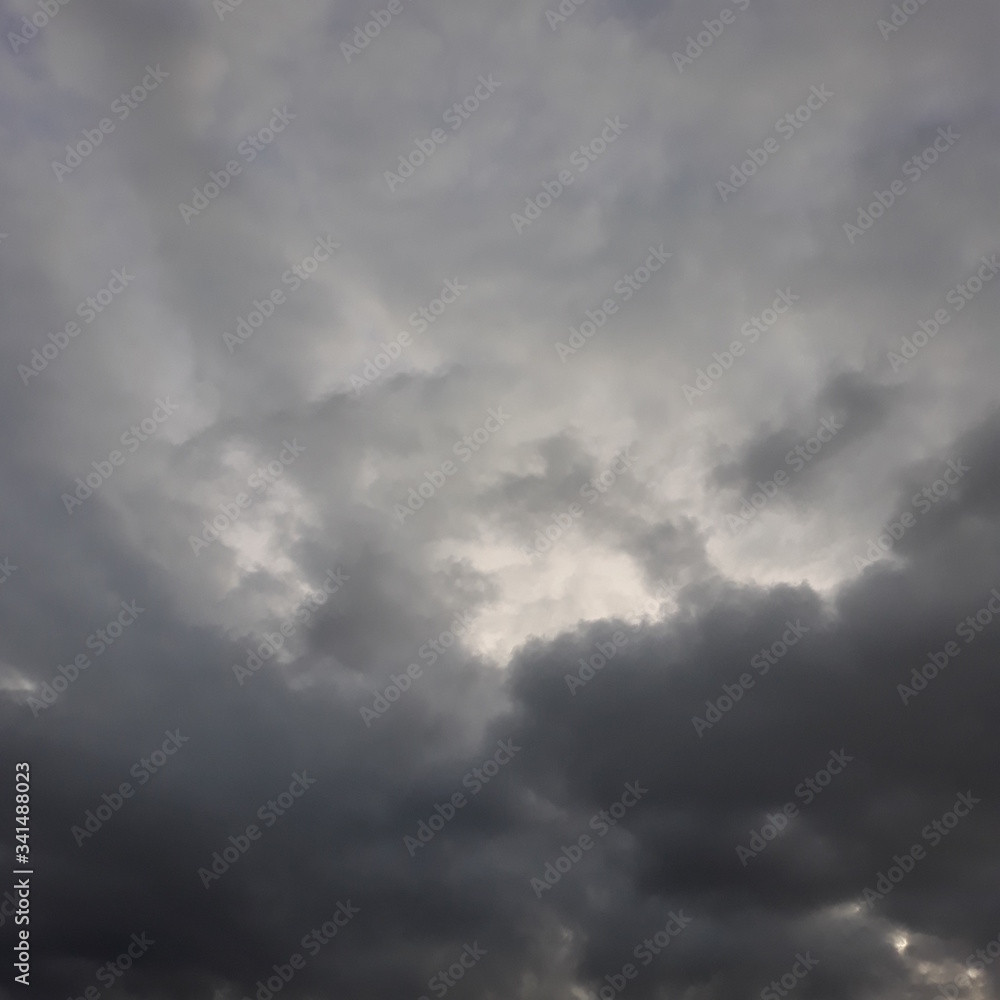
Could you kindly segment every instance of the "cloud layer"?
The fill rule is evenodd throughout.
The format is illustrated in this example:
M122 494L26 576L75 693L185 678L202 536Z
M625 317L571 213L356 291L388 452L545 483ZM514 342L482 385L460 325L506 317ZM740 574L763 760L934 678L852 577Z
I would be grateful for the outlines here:
M996 6L735 1L726 8L635 0L489 5L206 2L3 4L0 238L0 421L0 741L4 760L30 764L30 993L48 998L440 997L537 1000L760 997L984 999L998 995L998 765L993 712L1000 692L1000 416L996 395ZM0 927L13 950L17 875L0 890ZM0 839L9 872L25 853L9 824ZM0 995L24 995L10 973Z

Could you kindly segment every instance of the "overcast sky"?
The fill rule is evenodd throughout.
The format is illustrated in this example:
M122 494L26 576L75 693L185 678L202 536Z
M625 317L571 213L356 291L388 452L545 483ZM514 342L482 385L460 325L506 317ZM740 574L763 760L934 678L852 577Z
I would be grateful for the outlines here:
M500 4L435 0L0 0L0 329L0 744L4 766L1 995L64 1000L431 1000L773 1000L912 1000L1000 998L1000 743L1000 407L997 394L1000 219L999 9L991 0L807 3L784 0L513 0ZM30 838L14 839L15 763L30 765ZM11 954L29 930L30 985L16 982ZM30 924L14 925L22 878L30 878Z

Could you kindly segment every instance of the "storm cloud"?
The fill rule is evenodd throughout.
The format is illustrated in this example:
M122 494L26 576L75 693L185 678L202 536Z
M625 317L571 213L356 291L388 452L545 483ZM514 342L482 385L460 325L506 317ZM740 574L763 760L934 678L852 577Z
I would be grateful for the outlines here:
M512 3L263 4L260 0L2 0L0 227L0 463L0 744L7 769L0 922L10 962L0 996L222 1000L328 997L713 1000L737 996L919 1000L998 997L1000 781L995 715L1000 690L1000 414L997 397L997 8L986 1L813 5L777 0ZM15 813L16 776L28 774L30 808Z

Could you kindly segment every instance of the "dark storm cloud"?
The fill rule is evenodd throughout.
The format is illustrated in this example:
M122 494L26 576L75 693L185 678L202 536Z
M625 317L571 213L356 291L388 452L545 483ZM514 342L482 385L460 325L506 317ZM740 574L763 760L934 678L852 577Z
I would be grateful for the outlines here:
M599 997L932 998L997 936L996 660L1000 647L1000 461L995 387L996 289L981 268L997 246L995 8L983 0L955 9L925 3L885 36L894 5L805 8L779 0L717 6L588 0L553 25L543 4L423 6L416 4L105 3L72 0L0 61L1 125L10 147L0 178L0 370L0 744L3 760L31 762L31 988L0 980L2 996L220 1000L280 997ZM726 529L735 500L780 469L794 473L783 494L738 535ZM112 106L152 69L168 74L121 118ZM0 887L2 939L12 939L11 876ZM992 963L962 996L998 995ZM719 189L750 156L758 167L724 200ZM5 33L42 7L2 5ZM7 871L18 867L10 824L0 839ZM767 308L784 291L794 306L770 324ZM120 292L103 292L114 269L134 275ZM177 413L142 427L165 398ZM489 99L474 96L479 78L499 81ZM821 86L833 94L817 108L802 104Z
M312 925L331 918L336 901L348 899L362 911L288 989L291 996L319 987L366 992L418 990L447 954L476 939L490 954L475 971L480 990L513 988L510 968L544 970L553 960L527 941L537 929L566 926L574 942L561 970L595 986L679 910L694 921L630 990L650 996L662 985L693 986L702 997L758 989L792 965L796 951L811 951L821 964L801 987L804 995L866 995L902 989L911 973L883 930L878 948L835 908L857 902L896 855L922 842L929 856L862 919L945 939L958 958L994 936L992 908L976 906L977 886L992 865L998 791L988 719L997 628L982 627L952 666L905 706L896 689L982 605L995 585L999 497L994 485L978 509L947 527L956 569L942 576L937 558L914 556L900 569L871 571L827 607L807 588L693 587L680 598L684 613L672 624L651 626L612 620L519 653L511 675L511 707L466 746L448 739L438 699L471 665L448 662L414 685L404 702L367 730L335 679L317 675L305 691L288 691L273 664L241 688L230 675L237 648L183 627L154 589L143 621L36 721L10 704L4 743L51 779L36 797L39 863L58 876L58 887L38 895L49 939L64 942L50 989L82 989L134 929L158 942L129 975L153 997L181 990L208 996L208 983L237 980L245 992L272 962L281 964ZM77 848L69 830L175 727L190 741L102 827ZM256 810L304 770L317 779L310 790L207 890L195 873L255 819ZM573 842L590 831L594 851L538 898L530 883ZM735 851L789 801L801 809L784 832L744 866ZM458 791L468 800L412 860L403 842ZM762 673L750 659L785 634L789 620L808 630L786 657ZM712 727L698 732L691 719L738 685L741 673L755 680ZM968 790L981 801L953 832L921 834ZM590 822L636 782L646 792L614 829ZM494 753L499 739L519 748L485 783L466 778ZM801 788L840 750L852 760L809 797ZM579 660L616 646L619 650L574 693L565 676L588 677ZM984 468L994 441L981 441L969 463ZM115 721L100 742L90 738L97 716ZM345 621L338 632L365 631L365 622Z

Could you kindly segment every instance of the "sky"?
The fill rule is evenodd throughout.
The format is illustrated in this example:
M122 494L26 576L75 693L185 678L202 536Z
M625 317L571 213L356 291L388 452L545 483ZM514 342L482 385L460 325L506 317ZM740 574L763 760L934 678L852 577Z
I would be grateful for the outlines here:
M0 758L5 762L0 996L71 1000L618 1000L920 1000L1000 998L1000 745L995 738L1000 676L1000 407L997 394L1000 12L989 0L805 4L782 0L511 0L507 1L0 0L0 426Z

